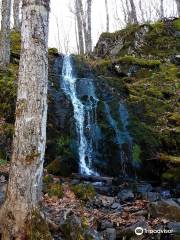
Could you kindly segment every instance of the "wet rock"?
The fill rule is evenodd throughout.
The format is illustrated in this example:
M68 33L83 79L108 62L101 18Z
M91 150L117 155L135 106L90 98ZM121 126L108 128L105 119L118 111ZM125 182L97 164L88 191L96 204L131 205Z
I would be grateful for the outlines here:
M173 199L169 199L167 200L163 200L156 202L151 203L149 209L151 216L156 217L163 217L168 219L172 221L180 221L180 207Z
M103 233L103 235L104 239L109 240L116 240L116 229L114 228L107 228Z
M143 198L151 202L154 202L159 200L160 198L160 197L159 193L155 192L146 192L148 193L143 193L142 196Z
M172 231L177 234L177 233L180 234L180 222L169 222L168 225L167 225L170 230L174 230Z
M160 191L160 194L162 198L166 199L171 198L171 194L169 190L164 190Z
M100 221L98 225L98 229L101 231L102 230L104 230L108 228L113 228L113 223L109 221L103 220L105 221Z
M117 196L121 201L132 201L134 198L134 192L133 194L132 190L128 189L124 189L120 191Z
M122 208L121 204L116 202L111 205L111 209L116 210L118 210Z
M84 235L85 239L97 240L101 240L101 236L100 235L96 230L92 229L87 229L89 230L86 230Z
M151 184L147 183L141 183L137 185L136 188L137 193L145 193L153 190L153 188Z

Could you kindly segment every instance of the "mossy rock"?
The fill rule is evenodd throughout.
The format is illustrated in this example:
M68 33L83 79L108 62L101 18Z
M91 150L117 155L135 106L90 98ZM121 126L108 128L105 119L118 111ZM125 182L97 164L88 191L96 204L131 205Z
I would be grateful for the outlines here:
M171 181L175 183L180 183L180 169L178 168L172 168L174 169L170 169L166 171L166 172L162 174L162 178L166 180Z
M63 189L62 185L57 183L53 184L50 184L49 183L47 192L49 197L55 197L62 198L64 196Z
M95 187L94 189L93 185L89 184L85 184L81 183L80 184L73 186L72 185L72 190L78 199L79 198L81 200L86 201L90 200L94 198L96 194Z
M43 177L43 182L44 184L48 184L53 183L53 177L49 175L47 175Z
M58 49L56 48L49 48L48 50L48 54L51 55L58 55L59 53L58 54Z
M180 164L180 156L176 156L168 155L162 153L160 154L159 155L159 159L162 161L168 161L176 164Z
M176 20L173 22L173 24L174 28L178 31L180 31L180 18Z

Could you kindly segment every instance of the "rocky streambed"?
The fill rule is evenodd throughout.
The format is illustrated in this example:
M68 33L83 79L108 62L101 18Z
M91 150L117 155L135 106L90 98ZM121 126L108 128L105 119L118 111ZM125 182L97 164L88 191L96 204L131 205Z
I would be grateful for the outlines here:
M122 181L114 179L112 181L98 182L91 182L73 177L74 178L64 178L58 177L45 173L43 188L43 197L42 201L43 211L48 222L50 230L54 238L58 240L73 239L71 240L90 239L100 240L131 239L179 239L180 235L180 198L179 194L180 190L179 186L158 186L157 184L146 182L127 179ZM7 174L1 171L0 182L0 199L2 205L7 183ZM140 235L135 234L138 228L142 228L144 232Z

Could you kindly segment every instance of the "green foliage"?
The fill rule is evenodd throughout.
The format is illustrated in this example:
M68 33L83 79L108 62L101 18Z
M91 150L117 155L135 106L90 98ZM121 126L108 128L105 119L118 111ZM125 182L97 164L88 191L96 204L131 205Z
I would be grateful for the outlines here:
M57 183L53 183L55 184L49 185L47 192L49 197L55 197L62 198L64 194L63 191L62 185Z
M82 200L85 201L86 201L90 200L94 198L96 194L96 192L93 186L94 185L88 184L81 184L83 183L79 184L74 186L72 186L72 190L76 196L77 197Z
M159 155L159 159L163 161L168 161L175 164L180 164L180 156L176 156L168 155L162 153L160 154Z
M159 66L161 62L158 60L148 60L143 58L139 58L129 55L125 55L127 56L121 57L115 60L115 63L121 63L136 64L143 67L157 67Z

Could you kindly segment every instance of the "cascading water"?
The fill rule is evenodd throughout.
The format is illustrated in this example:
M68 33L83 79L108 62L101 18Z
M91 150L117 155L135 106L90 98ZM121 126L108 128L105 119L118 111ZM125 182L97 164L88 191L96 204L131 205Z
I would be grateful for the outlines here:
M93 152L93 140L92 136L96 125L95 122L95 115L94 110L96 107L98 99L96 98L94 92L88 99L84 104L78 95L77 88L77 78L74 76L72 64L70 56L65 56L64 58L62 72L62 81L61 86L63 90L66 95L71 101L73 106L74 112L74 116L76 127L76 131L78 138L78 148L80 168L80 173L88 175L98 175L95 171L92 170L92 162L94 157Z
M119 154L121 164L121 168L123 175L123 176L127 176L127 170L130 158L130 155L129 157L126 150L125 152L123 148L123 144L124 144L128 145L129 151L127 152L131 153L132 149L132 138L129 133L128 128L129 123L128 121L129 119L128 112L124 104L122 103L120 103L119 108L119 120L122 126L122 128L120 129L117 122L113 117L111 113L110 107L107 102L104 102L104 107L108 123L113 129L115 133L115 143L118 145L119 151L120 156Z

